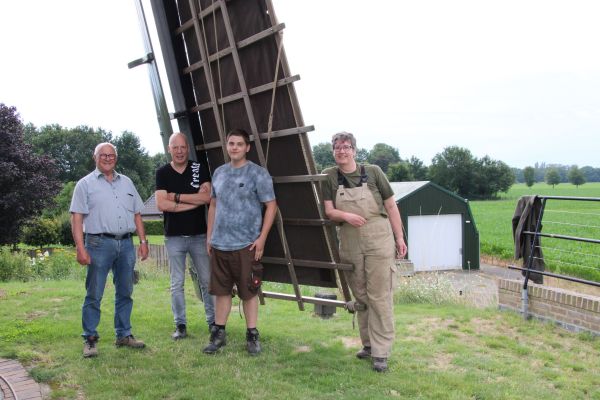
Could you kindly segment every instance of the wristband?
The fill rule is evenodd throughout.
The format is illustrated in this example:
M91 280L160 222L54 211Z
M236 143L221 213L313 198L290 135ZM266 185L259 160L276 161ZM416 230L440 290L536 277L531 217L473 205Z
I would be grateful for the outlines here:
M148 244L148 240L140 240L140 244Z
M176 203L180 203L180 193L176 193L174 197L175 204Z

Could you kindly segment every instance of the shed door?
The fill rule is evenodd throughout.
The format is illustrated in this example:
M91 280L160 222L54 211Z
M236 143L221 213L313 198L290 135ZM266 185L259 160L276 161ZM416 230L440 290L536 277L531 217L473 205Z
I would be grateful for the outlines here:
M414 265L415 271L429 271L455 269L462 269L462 218L460 214L446 214L448 215L416 216L408 216L408 247L409 257Z

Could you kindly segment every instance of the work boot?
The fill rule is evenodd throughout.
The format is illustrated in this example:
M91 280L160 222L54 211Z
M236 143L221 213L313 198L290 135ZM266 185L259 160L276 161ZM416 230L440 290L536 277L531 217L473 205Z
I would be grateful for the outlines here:
M119 338L116 340L115 345L118 347L124 347L122 346L133 348L144 348L146 344L142 341L135 339L133 335L130 335L125 337Z
M97 337L93 336L88 336L84 342L83 355L84 358L88 358L95 357L98 355L98 351L96 346L98 339Z
M367 359L371 358L371 347L369 346L364 346L363 348L356 353L356 357L360 359Z
M247 350L250 355L254 356L258 355L261 351L261 345L259 339L259 331L255 328L247 330L246 336L247 344Z
M373 369L377 372L385 372L388 370L387 359L387 358L372 357L373 365Z
M177 340L182 339L187 337L187 333L186 326L185 324L178 324L175 331L171 336L173 340Z
M206 354L214 354L222 347L226 345L226 332L224 328L220 328L216 326L212 326L210 336L210 343L202 350Z

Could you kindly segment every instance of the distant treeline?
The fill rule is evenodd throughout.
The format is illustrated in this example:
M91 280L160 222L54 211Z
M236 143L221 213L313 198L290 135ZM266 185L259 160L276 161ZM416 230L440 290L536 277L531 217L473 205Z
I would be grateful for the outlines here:
M543 162L541 163L536 163L532 166L534 173L534 182L544 182L546 175L549 170L556 170L560 178L560 183L565 183L570 182L569 177L569 171L573 169L573 167L578 167L573 165L551 164L547 164ZM595 168L591 166L586 166L578 168L585 179L585 182L600 182L600 168ZM521 169L517 168L512 168L517 183L522 183L526 182L524 172L525 168Z

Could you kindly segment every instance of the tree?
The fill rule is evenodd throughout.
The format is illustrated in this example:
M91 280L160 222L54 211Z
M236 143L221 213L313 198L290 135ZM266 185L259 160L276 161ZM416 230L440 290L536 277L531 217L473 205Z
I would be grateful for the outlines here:
M432 160L432 163L429 169L429 175L431 180L439 185L459 194L460 196L468 198L474 192L475 184L475 171L476 161L469 150L456 146L451 146L444 149L442 153L436 154Z
M394 163L389 165L387 175L389 182L401 182L412 181L414 180L410 170L410 166L408 162L404 161L402 162Z
M24 222L41 214L42 210L51 203L53 198L61 187L57 177L58 171L53 160L49 156L35 154L31 146L24 142L24 128L19 115L15 107L9 107L0 102L0 186L6 195L0 197L0 244L14 244L18 242L22 226Z
M336 165L332 146L330 143L323 142L316 145L312 148L314 160L315 160L316 166L317 171L320 172L324 169Z
M357 163L364 164L368 163L369 152L367 149L363 148L357 148L356 150L356 154L355 159Z
M523 169L523 173L524 181L525 182L527 187L532 187L535 182L535 171L533 167L529 166Z
M545 182L550 185L551 185L554 189L555 185L559 184L561 180L560 175L558 169L554 168L548 168L546 171L545 178Z
M428 180L428 169L421 160L414 156L411 156L410 161L409 159L408 164L412 178L411 180L418 181Z
M368 157L368 162L380 166L384 173L386 173L390 164L400 162L401 160L397 149L393 148L393 147L383 143L378 143L370 150Z
M589 166L585 166L580 169L585 178L586 182L600 182L600 168L596 168Z
M52 207L45 209L42 216L49 217L55 217L61 215L62 213L69 212L70 205L76 182L72 181L73 182L68 182L63 185L61 191L55 196Z
M475 179L477 183L476 190L474 194L476 198L487 199L496 198L499 192L506 192L511 187L515 180L515 176L512 170L508 165L501 161L491 159L488 155L475 161Z
M158 153L150 157L151 162L154 171L166 164L168 160L166 153Z
M151 159L147 152L141 145L139 138L133 133L126 131L111 141L117 148L118 154L118 160L116 168L117 171L129 177L133 182L142 199L145 200L154 192L155 184L155 171L153 167Z
M27 125L27 140L37 154L43 154L52 157L55 161L59 169L59 179L64 183L71 181L76 181L89 173L95 168L95 164L92 158L95 147L98 143L111 141L113 135L100 128L94 129L87 126L81 126L71 129L65 128L57 124L43 126L37 130L32 130L32 125Z
M575 165L569 169L568 174L568 178L569 182L570 182L577 187L580 185L584 184L586 181L584 176L580 169Z

